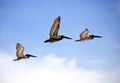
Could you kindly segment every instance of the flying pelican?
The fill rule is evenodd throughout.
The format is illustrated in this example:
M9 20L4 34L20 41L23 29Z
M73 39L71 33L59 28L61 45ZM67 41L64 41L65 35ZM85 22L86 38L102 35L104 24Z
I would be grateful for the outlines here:
M51 42L51 43L64 39L62 38L69 39L73 39L63 35L58 35L58 31L60 27L60 21L61 17L59 15L54 21L50 30L49 37L50 35L49 39L45 40L44 43Z
M102 38L102 36L90 35L88 37L89 30L86 28L80 35L80 39L78 40L74 40L77 42L83 42L94 39L95 38Z
M38 57L30 54L25 54L24 56L24 47L19 43L17 43L16 46L16 53L17 59L12 60L15 61L17 61L23 59L27 59L31 57Z

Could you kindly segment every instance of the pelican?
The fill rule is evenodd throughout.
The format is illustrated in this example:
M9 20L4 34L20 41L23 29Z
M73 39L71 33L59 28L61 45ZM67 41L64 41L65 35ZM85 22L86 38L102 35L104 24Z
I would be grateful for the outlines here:
M58 35L58 31L60 27L60 21L61 17L59 15L54 21L50 30L49 37L50 35L49 39L45 40L44 43L48 43L48 42L52 43L63 39L63 38L68 39L73 39L63 35Z
M80 39L78 40L74 40L77 42L83 42L91 40L95 38L102 38L102 36L90 35L88 37L89 30L86 28L80 35Z
M38 57L30 54L25 54L24 56L24 47L19 43L17 43L16 46L16 53L17 59L12 60L15 61L17 61L23 59L27 59L31 57Z

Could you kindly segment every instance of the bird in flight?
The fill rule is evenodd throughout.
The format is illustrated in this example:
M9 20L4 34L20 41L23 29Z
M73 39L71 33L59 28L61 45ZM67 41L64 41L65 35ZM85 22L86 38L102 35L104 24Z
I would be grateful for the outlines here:
M66 39L72 39L72 38L62 35L58 35L58 32L60 27L60 23L61 17L59 15L54 21L50 30L49 37L49 39L45 40L44 43L48 43L48 42L52 43L58 41L59 41L65 38Z
M81 33L80 34L80 39L78 40L74 40L77 42L83 42L91 40L95 38L102 38L102 36L90 35L88 37L89 30L87 28Z
M27 59L31 57L38 57L30 54L25 54L24 56L24 47L19 43L17 43L16 46L16 53L17 59L12 60L15 61L17 61L23 59Z

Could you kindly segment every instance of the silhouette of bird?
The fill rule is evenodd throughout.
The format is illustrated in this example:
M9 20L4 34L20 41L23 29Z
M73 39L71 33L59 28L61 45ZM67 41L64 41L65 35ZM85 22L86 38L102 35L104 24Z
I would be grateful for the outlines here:
M45 40L44 43L48 43L48 42L52 43L58 41L59 41L65 38L66 39L72 39L72 38L62 35L58 35L58 31L60 27L60 23L61 17L59 15L54 21L50 30L49 37L50 35L49 39Z
M16 53L17 59L12 60L15 61L17 61L23 59L27 59L31 57L38 57L30 54L25 54L24 56L24 47L19 43L17 43L16 46Z
M86 28L80 35L80 39L78 40L74 40L77 42L83 42L91 40L95 38L102 38L102 36L90 35L88 37L89 30Z

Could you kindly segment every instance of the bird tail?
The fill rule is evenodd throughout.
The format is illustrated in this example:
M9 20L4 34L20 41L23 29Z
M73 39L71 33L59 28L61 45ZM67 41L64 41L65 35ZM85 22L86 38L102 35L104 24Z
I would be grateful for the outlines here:
M15 59L12 61L18 61L20 59Z
M49 41L49 39L48 39L44 41L44 43L48 43Z
M75 40L75 42L79 42L81 40Z

